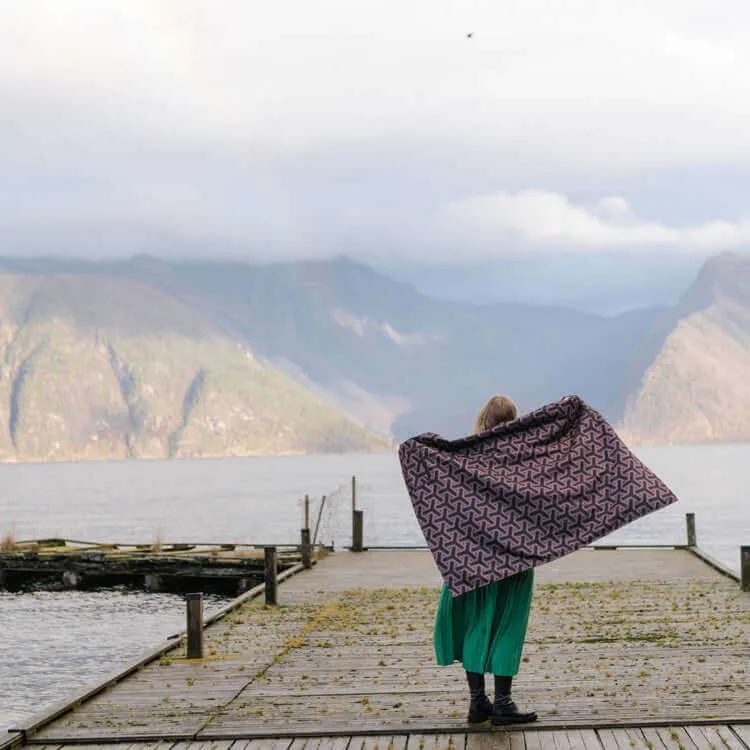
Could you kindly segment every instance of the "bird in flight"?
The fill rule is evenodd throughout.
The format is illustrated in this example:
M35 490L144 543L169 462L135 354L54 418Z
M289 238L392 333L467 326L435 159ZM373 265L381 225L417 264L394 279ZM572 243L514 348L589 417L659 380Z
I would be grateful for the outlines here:
M473 32L470 32L466 34L466 38L469 39L471 39L473 36Z

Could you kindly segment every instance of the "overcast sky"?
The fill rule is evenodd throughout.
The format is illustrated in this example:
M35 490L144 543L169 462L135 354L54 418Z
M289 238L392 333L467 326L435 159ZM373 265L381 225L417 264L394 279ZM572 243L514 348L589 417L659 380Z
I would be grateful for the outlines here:
M449 296L486 299L514 298L612 309L672 300L706 257L725 249L748 253L750 241L750 53L750 5L744 0L564 0L398 0L264 0L90 0L0 0L0 254L122 255L148 251L165 257L206 256L260 260L326 257L345 253Z

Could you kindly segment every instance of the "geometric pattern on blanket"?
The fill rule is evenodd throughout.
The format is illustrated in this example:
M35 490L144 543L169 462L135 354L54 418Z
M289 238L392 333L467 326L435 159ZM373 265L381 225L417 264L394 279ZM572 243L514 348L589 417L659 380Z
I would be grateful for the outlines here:
M398 447L403 476L419 524L449 591L455 596L569 554L635 520L678 500L665 484L628 449L604 418L577 396L569 396L481 434L450 441L430 432L407 440Z

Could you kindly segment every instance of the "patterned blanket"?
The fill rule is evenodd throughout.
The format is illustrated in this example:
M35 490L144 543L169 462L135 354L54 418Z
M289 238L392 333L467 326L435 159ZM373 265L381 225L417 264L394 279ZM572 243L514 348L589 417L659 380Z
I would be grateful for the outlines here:
M576 396L570 396L480 434L451 441L430 433L408 439L398 448L403 475L419 524L449 590L455 596L569 554L627 524L678 500L672 492L626 447L603 417Z

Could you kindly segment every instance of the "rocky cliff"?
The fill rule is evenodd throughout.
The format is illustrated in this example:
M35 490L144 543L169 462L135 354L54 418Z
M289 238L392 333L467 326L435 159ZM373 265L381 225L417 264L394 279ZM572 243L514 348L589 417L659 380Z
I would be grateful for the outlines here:
M659 443L689 443L713 441L750 441L750 257L733 254L722 254L709 261L677 307L667 313L655 324L650 347L653 356L629 397L621 426L622 435L634 442Z

